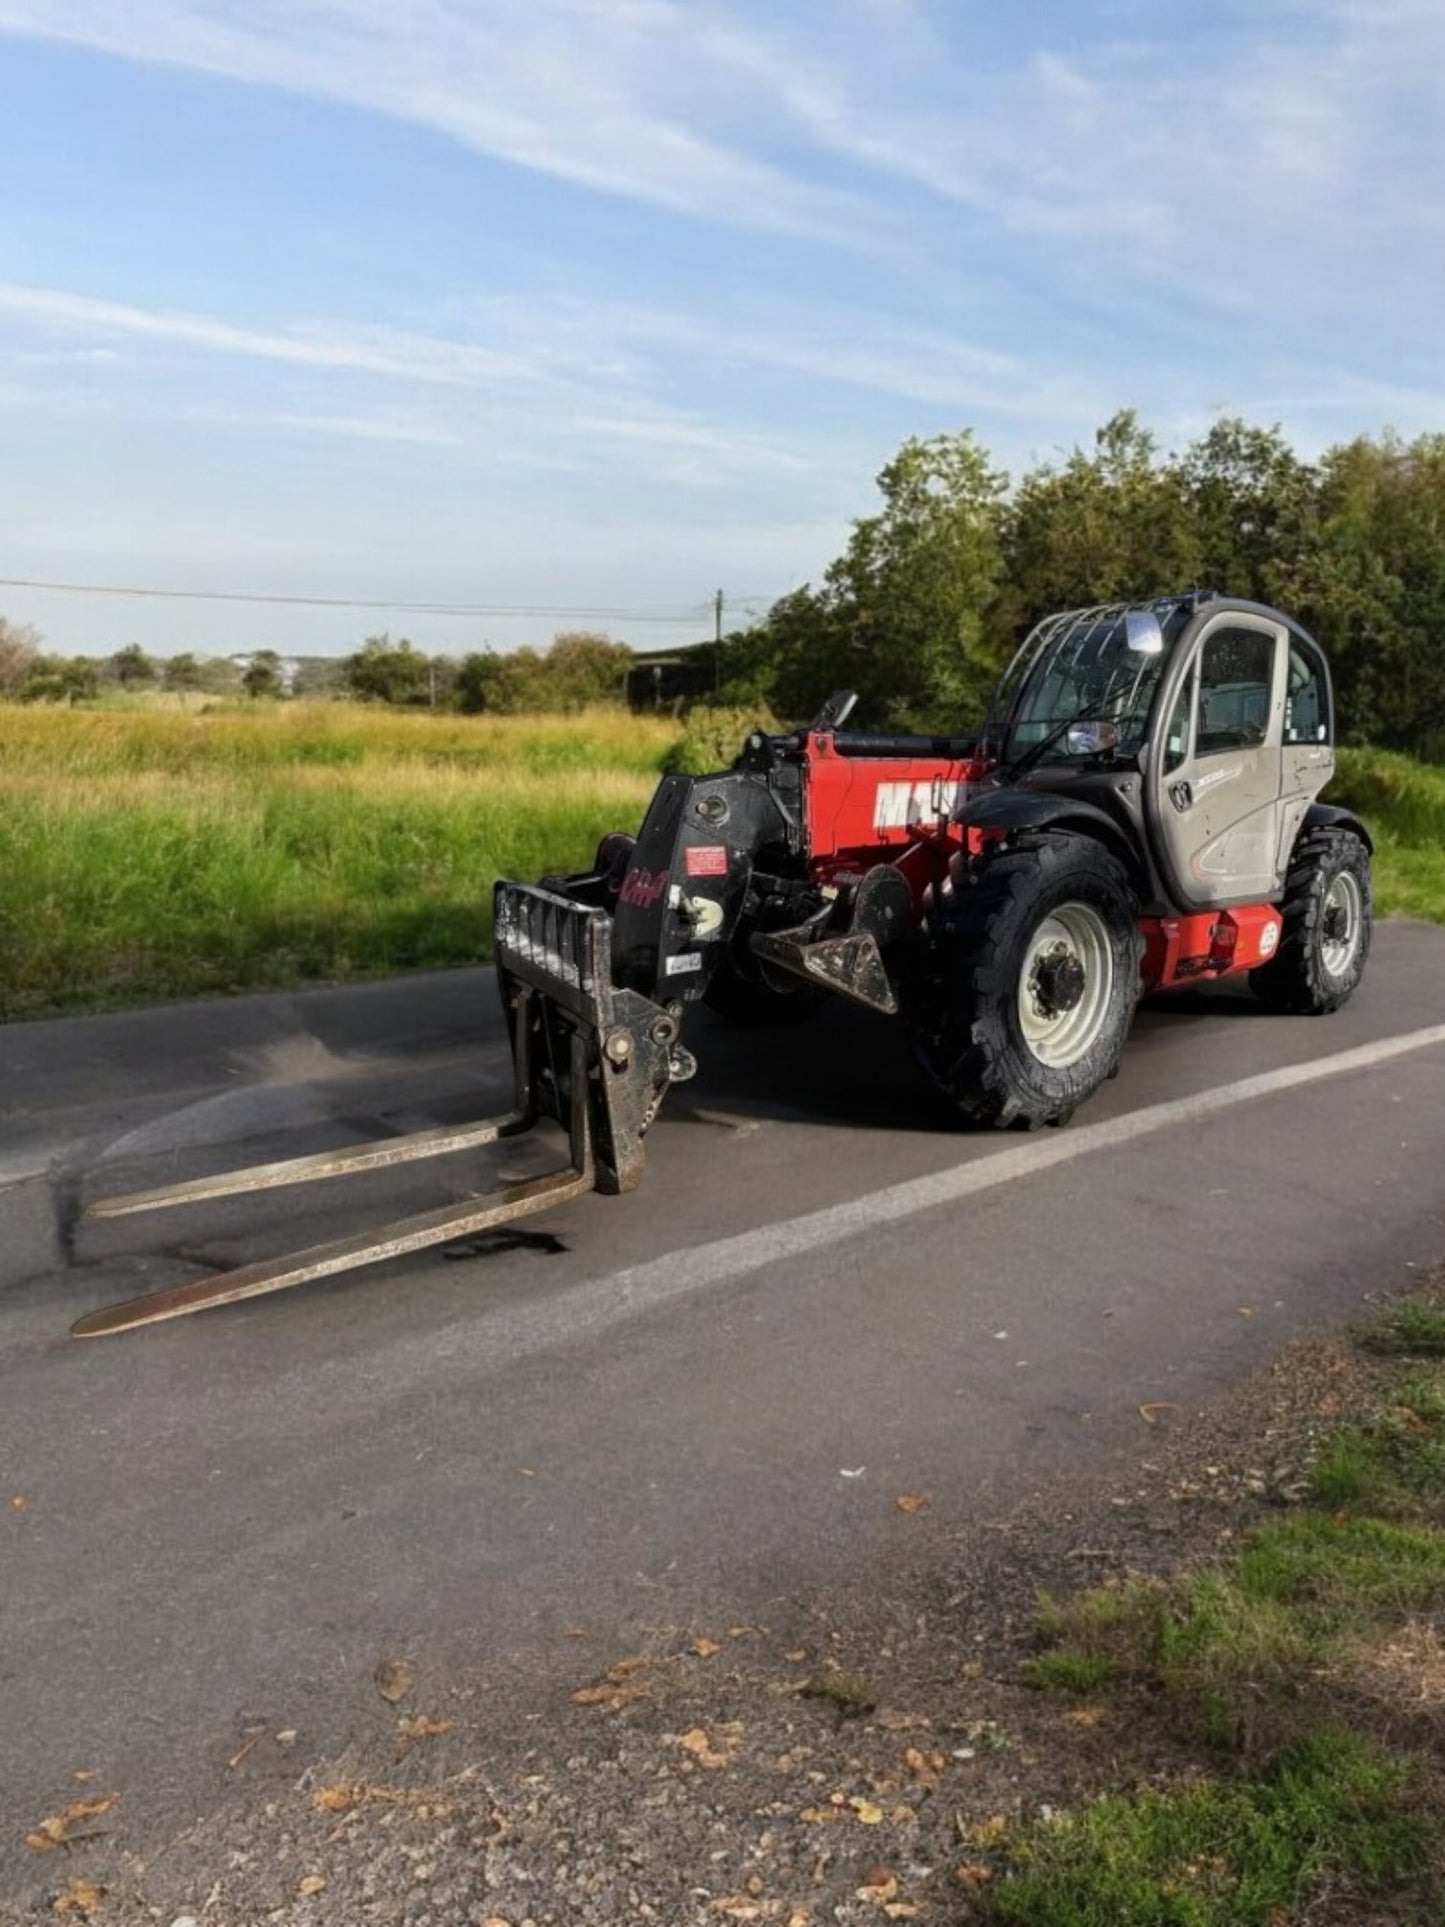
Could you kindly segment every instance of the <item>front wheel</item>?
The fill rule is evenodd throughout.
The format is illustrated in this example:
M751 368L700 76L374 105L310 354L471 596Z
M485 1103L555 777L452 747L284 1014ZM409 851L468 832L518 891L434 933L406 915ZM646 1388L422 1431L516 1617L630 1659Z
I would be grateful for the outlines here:
M1139 993L1141 948L1134 895L1122 866L1100 843L1085 835L1046 831L971 870L958 865L927 922L928 966L913 1025L915 1047L930 1073L972 1121L1026 1127L1061 1121L1116 1070Z
M1259 999L1273 1010L1299 1014L1326 1014L1339 1008L1353 992L1363 975L1372 933L1372 884L1369 852L1361 839L1348 829L1319 828L1302 835L1291 857L1282 912L1283 929L1275 957L1249 974L1251 985Z

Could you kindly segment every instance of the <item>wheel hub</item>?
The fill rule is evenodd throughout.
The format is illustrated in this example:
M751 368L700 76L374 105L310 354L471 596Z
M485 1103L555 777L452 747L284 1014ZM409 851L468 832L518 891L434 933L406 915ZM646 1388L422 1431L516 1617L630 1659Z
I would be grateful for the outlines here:
M1040 1015L1046 1018L1055 1018L1075 1009L1083 998L1087 980L1083 964L1073 951L1060 944L1057 949L1039 958L1033 970L1031 987L1035 1003Z
M1100 911L1090 904L1072 900L1052 909L1037 925L1026 949L1017 983L1017 1013L1023 1042L1039 1063L1052 1070L1067 1070L1087 1056L1108 1025L1115 971L1109 930Z

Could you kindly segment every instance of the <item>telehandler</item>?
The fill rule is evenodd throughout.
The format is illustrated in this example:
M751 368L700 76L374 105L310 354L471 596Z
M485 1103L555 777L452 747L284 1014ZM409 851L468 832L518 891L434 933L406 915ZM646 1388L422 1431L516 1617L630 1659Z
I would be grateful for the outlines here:
M1334 771L1333 691L1322 650L1287 614L1198 590L1138 606L1108 605L1052 615L1035 626L1003 674L978 737L850 731L851 693L835 694L806 729L749 735L731 769L704 777L664 776L637 833L605 836L587 872L495 886L495 960L514 1058L515 1105L507 1115L96 1201L89 1215L112 1216L436 1157L512 1137L551 1117L568 1132L570 1161L556 1172L343 1240L152 1294L81 1318L74 1335L96 1336L249 1297L505 1224L590 1191L627 1192L642 1178L644 1139L669 1088L697 1068L681 1037L688 1008L700 1000L740 1023L794 1023L834 994L900 1019L920 1060L971 1125L1058 1126L1114 1072L1140 995L1247 973L1256 996L1275 1011L1323 1015L1342 1006L1362 978L1371 937L1371 835L1355 814L1317 800Z

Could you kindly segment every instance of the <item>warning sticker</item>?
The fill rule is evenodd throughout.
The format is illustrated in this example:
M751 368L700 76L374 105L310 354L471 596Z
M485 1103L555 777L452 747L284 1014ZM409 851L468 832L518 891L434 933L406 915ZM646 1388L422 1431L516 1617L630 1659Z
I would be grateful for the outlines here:
M729 868L727 847L723 846L694 846L685 850L685 871L688 877L705 877L726 876Z
M703 958L697 953L682 953L666 958L664 966L664 974L669 977L701 971Z

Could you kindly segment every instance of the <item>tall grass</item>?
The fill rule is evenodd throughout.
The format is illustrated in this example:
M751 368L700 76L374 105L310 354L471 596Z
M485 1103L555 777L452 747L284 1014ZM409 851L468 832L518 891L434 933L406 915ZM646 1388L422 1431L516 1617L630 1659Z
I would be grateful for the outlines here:
M676 728L608 710L575 718L444 719L302 704L262 713L0 711L0 1017L475 961L490 953L490 888L497 877L581 867L607 828L636 827Z
M1445 922L1445 767L1424 764L1395 753L1363 749L1339 751L1337 773L1326 798L1357 810L1370 828L1376 844L1374 863L1377 908L1383 912Z

